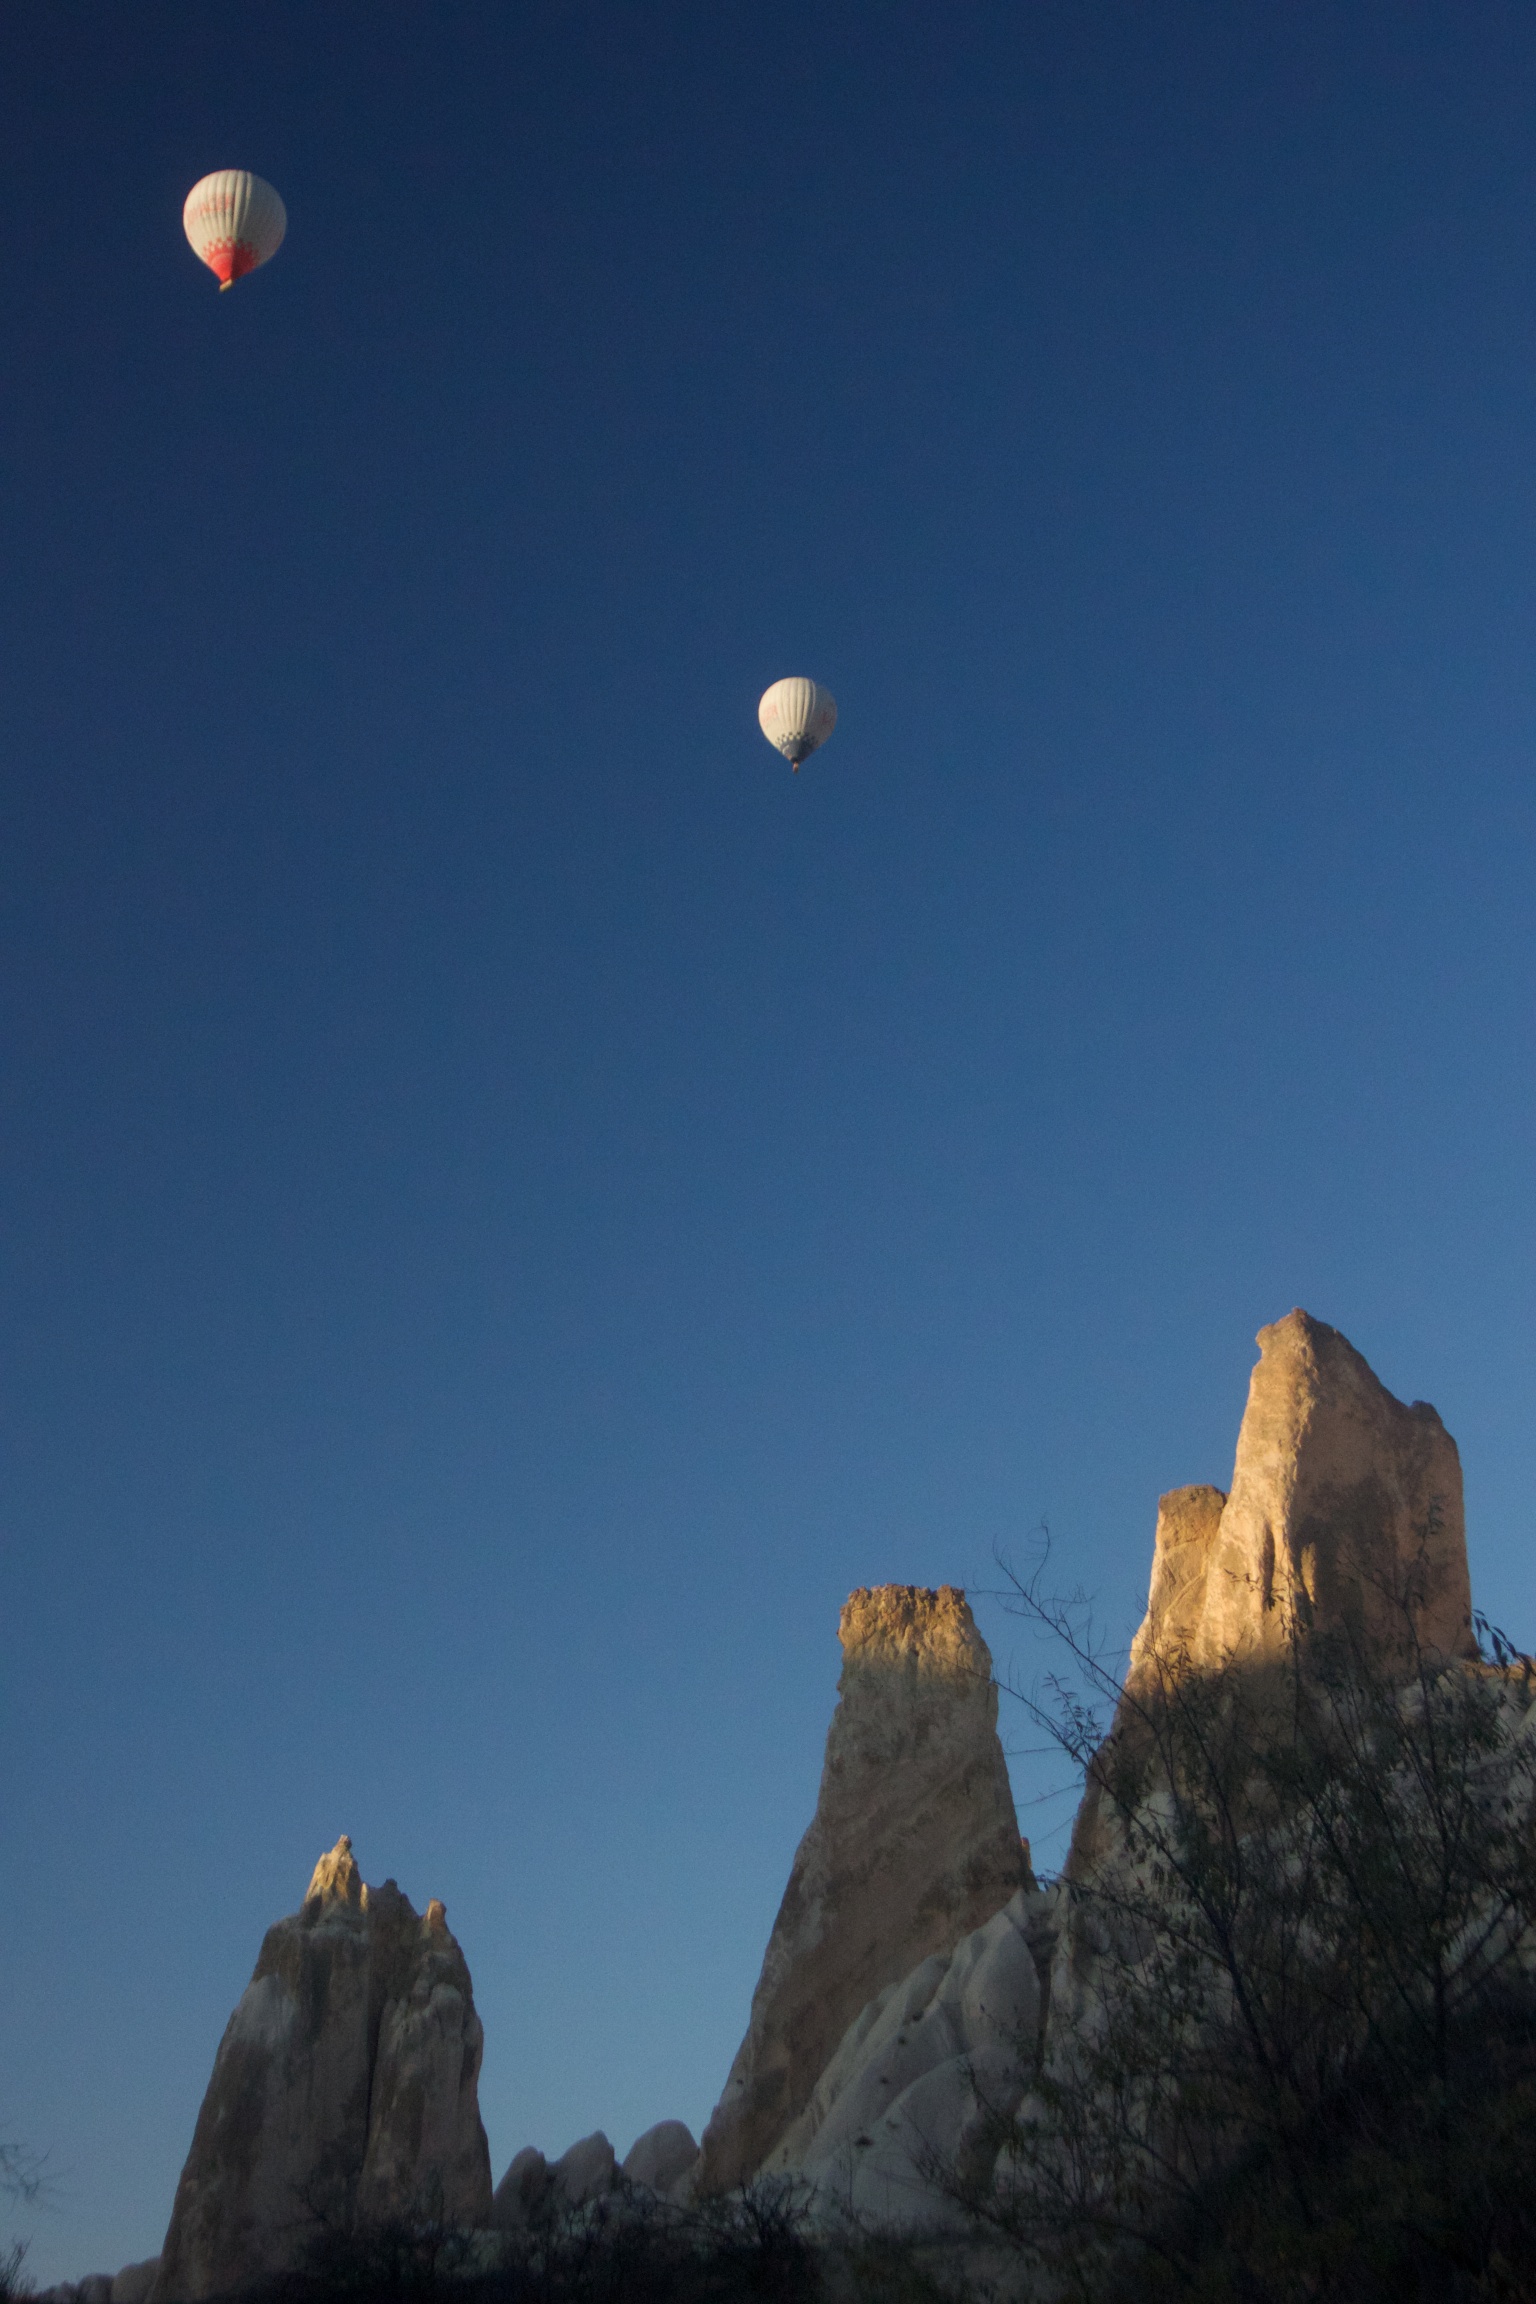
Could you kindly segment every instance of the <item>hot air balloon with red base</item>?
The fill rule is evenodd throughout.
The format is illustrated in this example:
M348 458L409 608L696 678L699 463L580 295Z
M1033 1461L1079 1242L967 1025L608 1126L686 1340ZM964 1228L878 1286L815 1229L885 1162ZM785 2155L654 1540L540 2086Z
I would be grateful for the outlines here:
M287 221L284 203L272 185L247 170L225 169L204 176L187 195L183 213L184 230L193 250L218 279L222 292L274 255L285 235Z
M803 761L829 738L837 720L837 706L829 691L806 677L789 677L775 682L761 698L758 715L760 726L766 738L783 754L797 773Z

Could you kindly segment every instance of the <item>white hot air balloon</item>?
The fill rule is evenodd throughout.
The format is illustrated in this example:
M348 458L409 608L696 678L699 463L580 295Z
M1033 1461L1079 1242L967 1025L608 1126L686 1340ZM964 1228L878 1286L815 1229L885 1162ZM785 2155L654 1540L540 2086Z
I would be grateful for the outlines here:
M208 174L191 189L184 204L183 221L187 239L202 262L218 277L222 291L272 257L285 236L287 220L284 204L273 186L246 170L225 169Z
M794 770L829 738L837 720L837 706L829 691L806 677L789 677L776 682L763 694L757 715L764 735L788 760Z

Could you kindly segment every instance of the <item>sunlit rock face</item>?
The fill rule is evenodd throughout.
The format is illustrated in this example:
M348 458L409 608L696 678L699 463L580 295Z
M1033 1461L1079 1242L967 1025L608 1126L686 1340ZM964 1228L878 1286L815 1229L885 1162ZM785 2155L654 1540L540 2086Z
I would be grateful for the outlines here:
M153 2296L167 2304L192 2304L294 2266L321 2232L424 2214L467 2226L487 2222L491 2197L489 2157L476 2099L483 2038L466 1963L438 1901L421 1917L393 1883L367 1888L345 1837L318 1864L300 1912L268 1929L253 1976L223 2037L178 2188Z
M1168 1677L1278 1659L1316 1635L1343 1634L1380 1659L1407 1643L1447 1657L1474 1653L1457 1452L1433 1408L1397 1402L1338 1332L1298 1311L1261 1333L1230 1495L1210 1486L1179 1489L1161 1499L1147 1616L1134 1644L1116 1735L1141 1734L1148 1702ZM761 2162L736 2161L801 2177L815 2202L885 2225L940 2228L951 2214L935 2172L974 2173L971 2161L996 2143L982 2106L1008 2111L1024 2097L1039 2054L1060 2074L1095 2021L1094 1939L1065 1890L1021 1891L985 1922L871 1993ZM784 1985L813 1975L820 1950L791 1882L737 2071L747 2112L764 2071L788 2094L783 2075L806 2031ZM1078 1881L1126 1858L1124 1838L1104 1813L1103 1788L1091 1769L1067 1870ZM856 1811L866 1796L851 1772L832 1775L844 1731L842 1712L833 1729L821 1810L796 1865L797 1878L829 1862L817 1832ZM879 1737L854 1737L860 1758L880 1752ZM842 1709L857 1730L848 1672ZM715 2125L734 2111L729 2091Z
M749 2026L704 2137L694 2182L700 2194L722 2192L757 2172L801 2113L850 2024L873 1999L935 1953L944 1955L998 1913L1026 1882L1027 1869L1001 1745L990 1657L960 1590L890 1586L853 1593L841 1614L843 1668L815 1816L797 1852L754 1995Z
M1128 1682L1137 1688L1154 1675L1160 1661L1172 1666L1193 1653L1200 1640L1209 1581L1227 1495L1210 1486L1193 1486L1172 1491L1159 1499L1147 1612L1131 1649Z
M1157 1661L1208 1669L1241 1657L1270 1655L1312 1632L1343 1633L1378 1652L1393 1652L1407 1637L1406 1600L1418 1642L1447 1657L1474 1655L1459 1453L1435 1410L1421 1401L1408 1406L1393 1398L1342 1334L1300 1310L1258 1333L1261 1357L1252 1375L1229 1495L1207 1487L1175 1491L1161 1500L1148 1613L1131 1652L1131 1684L1144 1680Z
M1415 1650L1429 1660L1475 1659L1459 1454L1433 1406L1397 1401L1340 1332L1298 1310L1260 1332L1229 1494L1207 1486L1175 1490L1160 1499L1147 1613L1132 1645L1126 1685L1106 1754L1148 1731L1148 1706L1187 1674L1263 1669L1288 1656L1305 1665L1310 1641L1341 1640L1377 1667L1411 1669ZM1109 1822L1101 1764L1094 1763L1074 1828L1066 1873L1082 1881L1119 1854L1122 1836ZM1057 1965L1081 1958L1082 1945L1069 1929Z

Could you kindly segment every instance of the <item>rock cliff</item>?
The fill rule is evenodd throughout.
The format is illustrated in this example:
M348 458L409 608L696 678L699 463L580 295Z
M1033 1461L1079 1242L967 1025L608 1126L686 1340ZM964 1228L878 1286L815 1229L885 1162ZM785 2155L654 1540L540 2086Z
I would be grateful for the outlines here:
M193 2304L294 2266L319 2234L415 2215L475 2226L488 2220L491 2195L488 2151L476 2100L483 2038L466 1963L437 1901L420 1917L393 1881L368 1889L345 1836L317 1865L300 1912L268 1929L254 1974L224 2033L180 2182L153 2292L155 2304Z
M1001 1745L990 1657L961 1591L891 1586L853 1593L839 1622L844 1661L815 1816L798 1849L754 1994L749 2026L703 2140L695 2183L703 2195L727 2190L758 2171L801 2113L848 2027L875 1996L989 1921L1025 1883L1027 1870Z

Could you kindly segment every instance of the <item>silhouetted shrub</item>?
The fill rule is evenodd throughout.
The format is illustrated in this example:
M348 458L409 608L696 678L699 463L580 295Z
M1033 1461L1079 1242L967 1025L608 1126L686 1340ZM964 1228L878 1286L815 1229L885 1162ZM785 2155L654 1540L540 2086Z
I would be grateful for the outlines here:
M1038 1579L1016 1585L1018 1604L1056 1640L1063 1665L1031 1710L1086 1772L1086 1795L1064 1893L1076 1963L1057 1978L1076 2001L1052 2009L1049 2050L1021 2109L994 2114L995 2178L948 2188L1015 2248L1049 2291L1085 2300L1169 2297L1454 2304L1536 2297L1536 1987L1529 1972L1536 1918L1536 1718L1531 1664L1495 1635L1481 1665L1450 1661L1419 1646L1413 1579L1393 1594L1402 1640L1368 1647L1344 1635L1303 1640L1268 1660L1199 1671L1180 1653L1153 1659L1129 1688L1106 1665L1080 1607L1042 1598Z
M760 2186L688 2211L627 2189L574 2208L547 2194L518 2228L494 2235L463 2234L428 2218L354 2229L322 2228L299 2271L265 2285L260 2304L421 2304L424 2298L454 2298L461 2304L749 2304L817 2304L824 2292L823 2254L808 2232L804 2210L794 2186Z
M576 2208L548 2193L518 2228L493 2235L454 2233L428 2220L357 2230L323 2229L300 2270L245 2294L240 2304L510 2304L963 2304L964 2284L918 2245L852 2228L832 2235L811 2229L802 2187L781 2180L751 2185L718 2200L684 2208L627 2188Z
M0 2304L12 2304L12 2300L28 2298L34 2293L34 2285L24 2274L24 2265L27 2249L25 2242L16 2242L0 2256Z

